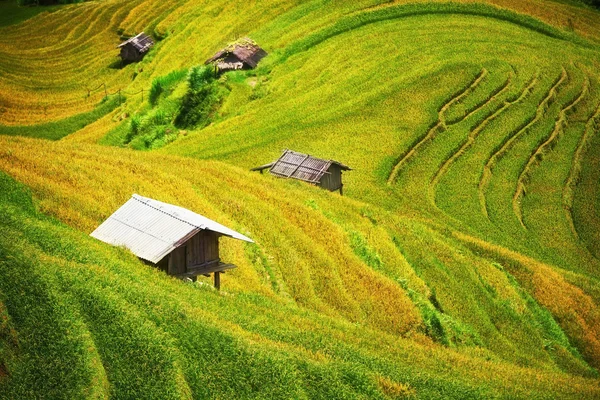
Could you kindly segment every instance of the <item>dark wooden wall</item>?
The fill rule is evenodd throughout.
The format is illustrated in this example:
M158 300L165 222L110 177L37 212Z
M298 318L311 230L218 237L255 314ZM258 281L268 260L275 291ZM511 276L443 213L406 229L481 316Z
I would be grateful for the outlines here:
M142 58L142 54L131 44L127 44L121 48L120 54L121 58L125 61L137 61L141 59Z
M340 190L342 187L342 171L340 167L336 164L332 164L328 170L329 173L324 174L318 186L333 191Z
M168 257L167 273L170 275L179 275L194 272L202 273L202 271L215 266L220 262L219 255L219 241L218 243L219 234L209 231L203 231L199 232L185 243L174 250Z
M186 243L187 253L187 268L192 269L207 264L217 262L219 261L218 234L208 231L201 231Z

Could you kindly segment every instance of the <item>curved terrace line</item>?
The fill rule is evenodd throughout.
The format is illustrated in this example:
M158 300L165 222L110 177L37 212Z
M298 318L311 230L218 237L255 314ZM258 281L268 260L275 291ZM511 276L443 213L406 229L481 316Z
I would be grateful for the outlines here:
M463 155L466 151L474 142L476 138L485 128L491 121L501 114L513 104L514 102L505 101L502 105L490 111L487 117L475 127L475 129L471 130L466 140L457 151L448 158L438 170L430 182L430 185L428 190L430 199L433 204L436 205L435 196L435 190L443 175L448 171L450 167L459 157ZM512 80L514 76L513 72L511 71L503 87L489 98L483 105L465 116L465 119L472 115L477 111L492 103L505 92L509 89Z
M505 104L507 108L513 105L521 102L530 94L537 83L539 76L539 70L530 81L518 97L514 101L509 101ZM489 214L487 208L486 201L484 193L482 189L482 184L483 180L480 180L478 187L478 195L482 213L489 221ZM488 170L491 175L491 171L486 169L487 163L484 167L482 174L485 175Z
M581 239L576 228L573 217L573 204L575 188L580 179L581 171L581 160L589 145L590 140L593 134L598 132L597 121L600 120L600 103L599 103L594 114L587 120L584 133L581 138L575 153L567 181L563 190L563 207L571 230L576 239Z
M550 102L555 95L558 87L567 79L567 73L563 66L561 74L554 84L549 90L545 98L539 103L534 116L520 129L511 136L504 143L487 161L482 173L479 185L479 195L482 212L489 220L489 214L487 208L487 201L485 195L485 193L492 177L493 169L497 163L512 146L515 141L541 118Z
M515 72L514 67L511 66L511 70L508 74L506 81L501 85L492 91L487 99L479 103L474 107L467 111L463 117L447 121L448 125L453 125L459 122L464 121L484 108L507 90L512 82Z
M331 38L358 28L378 22L404 18L431 15L463 15L489 18L504 22L510 23L554 39L568 41L587 48L596 49L595 45L573 34L569 34L532 17L485 4L428 3L420 3L380 8L373 11L364 11L342 18L332 25L312 35L293 43L282 52L281 62L293 55L305 51Z
M434 138L437 132L446 129L445 113L451 105L459 101L475 89L488 73L487 69L483 68L481 71L469 85L448 101L438 110L438 119L425 135L419 139L417 143L411 146L403 155L399 157L399 161L394 166L388 178L387 184L390 185L396 181L399 172L410 158L415 154L417 150L427 142ZM462 119L455 122L457 123L463 120Z
M582 90L576 98L561 109L553 130L547 139L540 145L536 148L518 177L517 183L512 202L514 212L523 228L527 229L523 220L521 200L525 193L525 181L530 175L536 164L542 160L545 149L557 139L567 123L566 118L567 113L580 102L588 94L589 80L586 76Z

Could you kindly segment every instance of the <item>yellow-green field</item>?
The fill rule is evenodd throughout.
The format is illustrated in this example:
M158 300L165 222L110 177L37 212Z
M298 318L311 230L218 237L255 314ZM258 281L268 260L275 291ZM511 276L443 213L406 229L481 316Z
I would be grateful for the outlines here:
M453 2L288 2L106 1L63 6L0 30L0 398L525 398L600 398L600 12L576 2L527 1ZM132 254L91 239L88 234L134 193L184 206L252 237L255 245L222 239L222 258L239 267L223 276L221 293L211 289L209 279L193 284L170 278L138 261ZM228 73L213 83L221 96L207 127L174 129L173 120L188 89L184 74L233 39L249 35L270 53L255 71ZM340 161L354 169L344 174L344 197L305 184L250 172L250 168L275 160L285 147ZM119 36L143 31L161 39L141 63L120 66L117 59ZM158 82L169 89L149 103L148 92ZM124 98L103 100L105 83L109 94L121 89Z

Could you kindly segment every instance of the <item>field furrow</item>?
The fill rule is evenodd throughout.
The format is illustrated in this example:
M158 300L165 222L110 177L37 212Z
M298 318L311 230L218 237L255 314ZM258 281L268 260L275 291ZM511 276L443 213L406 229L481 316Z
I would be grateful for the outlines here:
M519 68L506 95L499 98L484 111L480 113L474 118L456 127L454 134L454 139L446 148L446 157L441 159L445 165L452 158L451 163L444 166L441 174L439 169L435 170L438 175L435 182L435 190L430 194L434 196L436 208L441 209L466 226L475 226L485 229L489 226L489 221L481 214L478 188L481 172L489 155L495 147L513 128L519 124L521 119L529 115L523 111L529 96L535 96L535 100L546 94L542 87L537 86L538 68L523 69ZM466 147L457 158L456 154L467 142L469 137L479 126L479 130L475 140ZM513 104L500 113L496 112L505 107L508 103ZM428 176L432 181L436 176L432 174ZM480 127L484 120L487 120L486 124ZM532 98L528 103L534 103ZM488 119L492 115L496 116Z
M399 173L404 166L419 150L423 146L434 138L438 132L444 131L447 127L445 116L446 111L455 103L468 96L470 92L474 90L487 75L488 71L484 68L470 83L466 88L462 90L457 94L451 97L438 111L438 119L433 125L414 145L410 146L408 150L404 154L399 157L399 161L395 163L389 176L387 181L388 185L394 184ZM459 120L455 123L461 122Z
M592 136L597 133L600 125L600 104L598 104L593 114L588 119L585 124L584 134L582 135L575 152L568 177L562 193L564 211L573 235L578 239L580 238L575 225L573 215L573 205L575 189L580 180L582 165L582 160L586 151L589 147Z
M544 153L548 147L552 145L561 133L567 123L567 115L569 111L583 100L588 93L589 87L589 78L585 77L583 86L579 95L568 103L560 110L553 129L548 137L539 144L535 149L520 173L518 178L513 196L512 203L515 214L523 228L527 228L523 220L521 200L525 193L526 187L526 182L533 168L543 159Z
M493 170L502 157L506 154L517 139L537 122L541 118L549 104L556 95L558 87L563 84L567 77L567 72L563 66L561 73L547 93L547 94L537 106L535 114L520 127L515 130L513 134L509 134L489 158L486 163L483 169L479 185L479 196L482 213L489 218L489 214L488 210L487 201L485 194L493 174Z
M521 99L528 91L529 85L521 94L518 98L513 101L508 100L503 102L492 108L474 128L470 130L466 140L460 146L448 159L444 161L442 165L435 174L431 180L428 190L430 200L434 206L436 205L435 192L440 180L456 160L463 155L474 142L478 135L487 127L490 122L500 115L510 107ZM502 87L494 93L483 104L467 114L465 119L487 106L492 104L509 89L509 85L513 77L513 73L511 73Z
M462 113L458 110L453 113L451 108L447 110L445 118L447 125L453 125L467 119L478 112L483 109L509 89L509 87L514 77L514 70L511 70L502 84L494 88L491 93L485 92L481 93L482 99L478 101L474 101L473 104L465 104ZM485 85L479 83L478 88L482 91L486 90ZM454 105L467 102L463 100L463 102L459 102L454 104ZM468 99L476 96L470 96ZM452 108L458 108L457 106Z

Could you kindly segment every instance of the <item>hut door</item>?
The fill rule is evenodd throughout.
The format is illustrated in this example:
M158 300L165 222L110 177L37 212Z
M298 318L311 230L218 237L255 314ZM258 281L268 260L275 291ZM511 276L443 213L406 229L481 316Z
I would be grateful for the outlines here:
M187 264L186 245L184 244L174 250L171 254L169 261L169 275L177 275L185 273Z
M187 242L187 264L188 268L196 268L204 265L210 260L207 256L207 246L209 245L212 238L214 236L211 232L201 231Z

